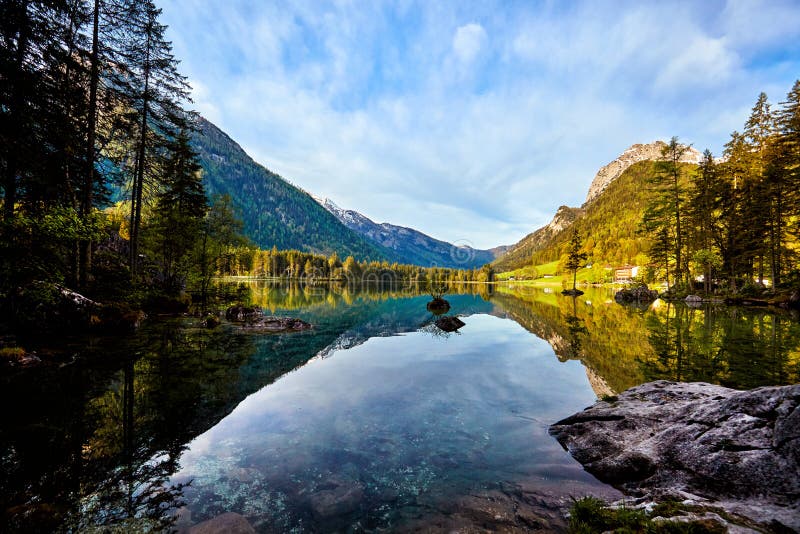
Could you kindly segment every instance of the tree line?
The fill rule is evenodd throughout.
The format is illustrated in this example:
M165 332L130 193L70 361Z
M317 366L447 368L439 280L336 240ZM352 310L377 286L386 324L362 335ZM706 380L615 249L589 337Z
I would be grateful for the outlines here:
M494 270L489 264L477 269L456 269L432 266L424 267L385 261L356 260L353 256L347 256L343 261L335 251L330 256L296 250L279 250L275 247L269 250L246 245L242 246L230 246L218 256L213 270L217 276L245 276L259 278L273 278L300 279L308 281L344 281L350 283L390 283L399 281L421 283L489 282L494 281Z
M649 237L650 279L665 280L677 290L690 287L696 280L703 280L703 289L708 292L718 287L734 292L769 284L777 288L798 282L798 241L800 210L800 79L781 103L773 108L764 93L760 94L742 131L733 131L719 160L707 149L698 167L680 162L688 147L673 137L664 149L649 182L649 201L642 220L641 230Z
M91 293L113 284L140 285L173 291L183 286L190 275L202 280L208 277L217 252L239 240L230 202L221 197L209 208L196 155L189 143L197 116L189 109L189 87L165 34L166 26L159 21L161 11L152 0L6 0L0 4L0 185L2 189L2 220L0 224L0 292L5 294L34 280L60 283Z

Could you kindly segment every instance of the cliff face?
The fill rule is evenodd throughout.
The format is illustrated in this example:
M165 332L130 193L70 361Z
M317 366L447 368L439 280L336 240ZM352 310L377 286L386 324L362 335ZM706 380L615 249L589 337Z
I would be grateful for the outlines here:
M655 161L661 159L661 151L667 145L662 140L646 144L634 144L626 150L617 158L600 169L595 176L589 188L585 203L589 203L603 192L610 183L617 178L628 168L635 163L648 160ZM702 153L689 146L680 161L698 164L702 159Z

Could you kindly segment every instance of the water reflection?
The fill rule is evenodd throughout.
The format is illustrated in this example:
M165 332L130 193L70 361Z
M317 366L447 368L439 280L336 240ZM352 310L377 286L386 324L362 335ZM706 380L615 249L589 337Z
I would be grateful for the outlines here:
M0 400L6 408L0 430L0 531L78 531L97 524L132 530L159 529L173 521L175 508L194 521L238 507L266 526L338 525L363 519L364 525L387 526L456 498L444 490L462 492L519 476L587 481L546 435L545 426L600 397L652 379L702 380L739 388L800 382L800 324L787 315L758 310L673 305L636 309L614 304L610 293L594 289L577 299L537 290L468 284L448 289L451 313L463 317L469 328L449 337L426 335L434 317L427 309L426 287L372 288L362 292L343 285L288 285L258 283L228 285L223 290L238 300L248 300L275 314L290 314L315 324L312 332L261 336L237 333L224 326L211 331L197 326L195 318L152 322L130 339L86 340L79 363L62 368L43 368L0 378ZM351 510L326 517L325 503L308 500L311 493L330 497L330 501L358 501Z

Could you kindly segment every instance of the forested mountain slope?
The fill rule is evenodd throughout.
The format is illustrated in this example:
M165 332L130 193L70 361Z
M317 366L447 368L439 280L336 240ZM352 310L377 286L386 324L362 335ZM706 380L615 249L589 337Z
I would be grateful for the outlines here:
M502 271L513 270L527 265L544 263L556 260L565 252L573 228L577 228L583 240L583 249L587 251L592 261L614 264L636 263L636 256L647 251L647 239L638 232L642 217L647 204L647 179L655 174L654 161L640 161L630 166L615 179L606 185L602 191L580 209L562 206L550 224L527 236L496 262L495 269Z
M226 193L230 196L244 223L244 234L261 248L295 249L326 254L336 252L343 258L352 254L356 259L387 260L394 261L392 253L348 228L306 193L256 162L232 139L209 121L200 118L192 143L199 156L199 161L203 169L203 180L208 196Z
M659 159L666 144L662 140L650 143L632 145L619 156L599 170L590 184L586 202L579 208L561 206L549 224L533 232L511 247L509 251L494 262L495 268L500 271L509 271L533 264L539 264L557 260L563 255L574 224L583 238L583 248L588 254L591 261L615 264L635 263L637 255L644 253L647 248L647 241L638 231L647 202L647 179L655 174L654 162ZM702 158L702 153L688 146L680 159L683 165L696 165Z
M499 247L489 250L482 250L463 245L456 245L436 239L414 229L386 223L377 223L357 211L341 208L329 199L315 199L347 227L383 247L390 250L400 263L419 265L429 267L433 266L466 269L481 267L504 253L506 247Z

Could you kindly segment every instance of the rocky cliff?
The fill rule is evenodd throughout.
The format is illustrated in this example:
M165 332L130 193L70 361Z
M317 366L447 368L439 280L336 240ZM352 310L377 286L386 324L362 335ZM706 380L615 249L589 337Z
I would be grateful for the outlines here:
M661 158L662 149L667 145L662 141L656 141L651 143L632 145L614 160L601 168L595 176L589 188L585 203L589 203L605 190L608 185L617 178L629 167L635 163L648 160L655 161ZM688 163L700 163L703 154L689 146L680 161Z

